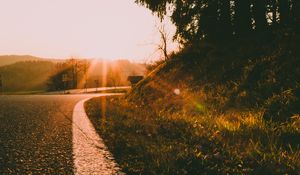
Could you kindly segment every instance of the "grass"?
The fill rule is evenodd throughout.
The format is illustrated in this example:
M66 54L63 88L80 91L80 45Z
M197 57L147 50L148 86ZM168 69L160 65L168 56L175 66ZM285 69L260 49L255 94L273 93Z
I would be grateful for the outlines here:
M201 112L195 113L188 112L183 109L174 111L170 110L164 111L158 111L150 108L145 105L140 105L128 101L122 97L116 98L111 98L99 97L86 102L85 107L89 117L97 130L110 150L113 154L123 171L129 174L300 174L300 117L296 115L291 122L280 123L265 122L262 118L262 112L258 111L235 111L220 113L214 113L207 109L203 111L204 105L200 105Z

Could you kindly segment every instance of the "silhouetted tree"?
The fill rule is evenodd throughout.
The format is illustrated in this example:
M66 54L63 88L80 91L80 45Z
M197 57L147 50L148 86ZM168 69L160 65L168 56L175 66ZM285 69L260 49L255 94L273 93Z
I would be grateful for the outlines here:
M265 34L267 27L267 17L266 19L267 5L266 0L253 0L253 13L255 24L255 30L260 34Z
M206 7L205 9L204 7L201 16L200 25L204 34L204 37L207 38L214 40L218 38L215 37L217 36L218 28L218 12L217 14L218 8L218 1L216 0L211 0L213 1L208 1L205 3Z
M220 9L220 13L218 29L219 28L218 34L219 33L218 37L222 37L221 38L226 40L232 36L233 32L232 22L231 5L231 1L229 0L221 0L219 1Z
M271 23L274 28L275 25L276 27L278 23L277 19L278 5L278 1L276 0L270 0L269 5L269 9L270 7L269 11L271 12L271 19L272 23Z
M300 33L300 1L298 0L293 0L292 8L291 10L292 18L291 16L292 20L291 18L293 29L294 27L294 30L298 37L299 37Z
M287 26L289 23L290 17L289 13L290 15L290 11L289 0L277 0L279 1L279 5L278 8L279 6L280 20L280 24L283 26Z
M289 28L295 32L299 22L299 0L188 0L184 1L180 0L136 0L137 3L145 6L161 18L165 16L169 10L171 14L171 19L177 29L175 36L177 40L184 44L196 42L202 40L227 43L228 39L253 37L252 33L255 31L258 40L265 35L271 34L273 30L280 28L285 29Z
M158 50L162 52L164 57L164 59L165 61L169 59L168 50L168 41L169 43L168 39L169 37L164 25L163 24L157 27L157 28L160 35L160 43L158 45Z
M235 0L235 16L234 14L235 22L235 32L238 37L242 37L249 36L249 35L252 30L251 12L250 11L251 1L249 0Z
M78 88L78 84L79 80L84 80L85 82L83 83L86 83L87 70L89 66L88 62L84 60L80 60L72 58L62 63L57 63L55 72L51 75L48 81L48 89L51 90L58 90L74 88ZM63 76L67 77L67 80L63 80Z

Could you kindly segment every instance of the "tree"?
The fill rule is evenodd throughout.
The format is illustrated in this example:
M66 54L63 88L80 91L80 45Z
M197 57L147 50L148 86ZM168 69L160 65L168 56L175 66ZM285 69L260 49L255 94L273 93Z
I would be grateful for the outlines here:
M267 9L267 5L266 0L253 0L253 13L255 24L255 28L256 32L260 34L265 34L267 27L268 24L267 23L266 15ZM259 35L261 36L263 35Z
M203 8L203 11L201 15L200 24L201 27L205 38L208 38L214 40L216 39L218 27L218 16L217 12L218 10L217 3L219 3L215 0L211 0L213 1L208 1L205 3L207 7Z
M58 63L56 66L56 70L55 73L52 74L49 78L47 83L48 91L54 91L63 90L69 87L69 86L68 82L64 82L63 80L63 76L68 74L66 69L61 69L61 67L62 65Z
M271 14L271 19L272 23L271 23L274 28L275 25L276 27L278 23L277 16L278 12L277 14L278 10L278 4L277 0L270 0L269 9L270 7L269 11L270 11L272 15Z
M299 37L300 33L300 1L298 0L293 0L292 8L291 11L292 25L297 36Z
M137 3L147 7L154 13L158 15L161 19L166 15L168 11L171 13L171 19L177 30L174 38L184 45L189 45L203 40L212 42L225 44L233 39L249 39L249 37L256 37L257 40L264 38L263 36L271 34L272 30L283 29L288 29L297 32L297 27L299 23L299 0L184 0L136 0ZM256 32L256 36L252 34ZM279 32L277 31L272 33L277 33Z
M220 8L219 23L218 27L220 30L218 31L219 33L218 37L220 37L223 39L221 40L226 40L233 36L233 31L232 20L231 5L231 1L229 0L220 0L219 2Z
M89 66L89 65L88 61L84 60L80 60L72 58L62 63L57 63L56 65L56 69L53 73L49 78L48 83L48 89L52 91L53 90L60 90L65 89L78 88L79 82L83 82L81 80L85 80L84 84L86 83L87 79L87 70ZM63 77L68 77L64 79L63 81Z
M158 26L157 28L160 35L160 42L157 47L158 47L158 50L162 52L165 61L169 59L168 54L168 50L169 36L165 28L165 25L161 24L163 25Z
M287 26L289 23L290 17L289 13L290 14L289 0L278 0L279 2L279 7L278 5L279 9L280 17L280 22L281 26Z
M235 23L235 32L238 37L245 37L249 36L249 35L252 30L251 14L250 10L251 2L250 0L235 0Z

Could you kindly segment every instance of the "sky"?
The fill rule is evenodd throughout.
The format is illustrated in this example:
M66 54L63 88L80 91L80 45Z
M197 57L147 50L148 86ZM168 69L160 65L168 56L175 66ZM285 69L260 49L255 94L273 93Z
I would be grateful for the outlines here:
M151 11L134 3L134 0L33 0L0 0L0 55L16 54L19 55L31 55L50 58L60 58L77 57L109 59L130 59L136 61L148 61L157 58L160 54L156 52L160 37L156 27L161 21L151 13ZM167 20L165 24L171 38L171 36L175 29L171 22Z

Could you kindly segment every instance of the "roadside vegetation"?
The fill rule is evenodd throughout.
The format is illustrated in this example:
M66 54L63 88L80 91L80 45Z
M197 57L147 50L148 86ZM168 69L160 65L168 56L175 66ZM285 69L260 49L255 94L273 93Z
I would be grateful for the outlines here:
M225 0L205 1L193 0L185 2L178 0L171 1L167 0L156 1L148 0L135 0L139 4L145 6L162 19L168 15L176 28L174 39L180 43L182 49L177 53L170 55L164 60L148 66L149 74L133 88L124 98L114 99L108 99L104 105L103 99L95 99L86 103L86 109L97 130L103 138L123 170L129 174L300 174L300 56L299 52L300 40L299 26L300 20L299 0L265 1L251 1Z
M300 153L299 149L300 137L300 116L294 116L293 121L289 123L276 124L271 122L265 122L262 118L262 113L254 111L241 112L235 111L224 114L218 114L207 111L203 112L187 113L183 110L174 113L167 111L158 112L146 106L137 106L137 104L132 103L123 98L96 98L86 103L85 107L90 118L95 127L114 156L124 172L131 174L300 174ZM107 108L102 108L105 102Z

